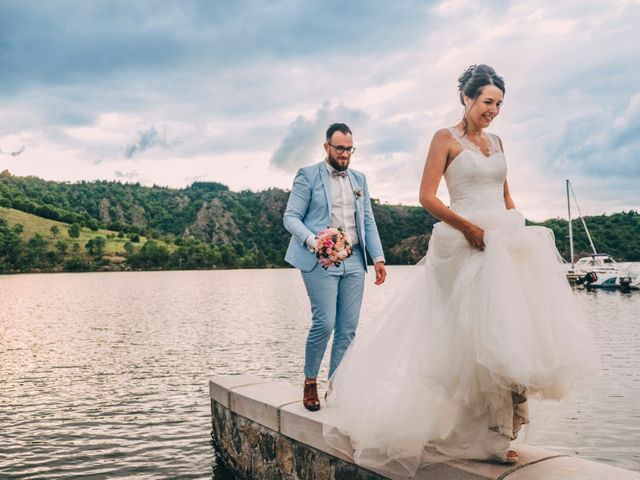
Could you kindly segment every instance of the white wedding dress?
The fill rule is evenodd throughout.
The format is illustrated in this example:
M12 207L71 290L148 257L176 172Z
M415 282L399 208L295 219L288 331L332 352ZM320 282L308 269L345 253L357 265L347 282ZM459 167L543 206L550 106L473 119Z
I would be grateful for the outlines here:
M442 222L435 224L426 256L415 266L395 298L378 315L366 336L356 337L332 379L325 414L324 437L329 444L353 457L357 464L395 474L412 476L432 451L458 458L486 460L503 460L512 438L528 420L526 398L561 399L589 367L586 359L593 358L591 337L572 292L558 266L559 256L550 229L526 225L519 210L506 210L502 191L507 167L497 137L490 135L492 149L488 158L454 128L449 130L464 148L444 173L453 211L484 229L485 251L472 248L461 232Z

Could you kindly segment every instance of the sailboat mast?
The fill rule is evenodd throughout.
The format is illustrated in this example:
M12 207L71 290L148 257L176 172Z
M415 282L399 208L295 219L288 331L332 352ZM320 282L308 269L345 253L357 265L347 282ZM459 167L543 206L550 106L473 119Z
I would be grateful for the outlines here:
M568 216L569 237L570 247L570 258L572 269L575 268L574 263L574 252L573 239L572 222L571 218L570 197L569 193L570 187L569 181L567 178L566 183L567 200Z
M574 192L572 186L570 185L568 180L567 179L567 184L569 189L570 189L574 199L579 215L579 217L585 230L588 239L592 250L594 254L597 254L597 251L593 243L590 233L588 229L585 221L582 214Z

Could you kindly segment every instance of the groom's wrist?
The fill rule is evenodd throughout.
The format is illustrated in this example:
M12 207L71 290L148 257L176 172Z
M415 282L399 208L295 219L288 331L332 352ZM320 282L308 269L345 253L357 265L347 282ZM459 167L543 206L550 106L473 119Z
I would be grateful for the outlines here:
M311 252L315 252L315 244L316 236L312 234L311 234L306 238L305 243L307 247Z

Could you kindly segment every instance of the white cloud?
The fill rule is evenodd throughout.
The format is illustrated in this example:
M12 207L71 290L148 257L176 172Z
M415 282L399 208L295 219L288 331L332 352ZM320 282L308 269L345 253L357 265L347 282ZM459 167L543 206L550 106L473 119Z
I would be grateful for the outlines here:
M506 79L505 107L491 129L502 137L509 163L509 181L518 205L528 217L537 219L564 214L564 178L572 178L587 214L640 207L637 129L640 105L640 72L634 62L640 2L619 0L614 2L537 0L532 2L450 0L427 3L412 0L320 4L309 1L286 3L243 1L219 6L200 1L172 4L104 2L67 10L62 0L54 8L7 2L0 7L0 42L3 46L0 82L0 148L4 152L24 151L18 156L2 155L1 164L15 173L59 180L130 178L145 183L180 187L198 178L226 183L233 189L290 186L294 169L321 158L324 132L331 121L344 121L353 128L357 151L352 165L367 174L372 194L384 201L416 204L418 183L430 138L436 129L456 123L462 110L457 97L457 76L470 64L489 63Z
M324 142L324 134L328 126L333 123L345 123L355 132L357 128L368 120L367 114L360 110L350 108L342 105L333 108L329 102L325 102L312 119L307 119L303 116L299 116L291 123L287 132L280 145L271 158L271 164L275 167L291 172L304 165L321 159L324 154L320 147Z

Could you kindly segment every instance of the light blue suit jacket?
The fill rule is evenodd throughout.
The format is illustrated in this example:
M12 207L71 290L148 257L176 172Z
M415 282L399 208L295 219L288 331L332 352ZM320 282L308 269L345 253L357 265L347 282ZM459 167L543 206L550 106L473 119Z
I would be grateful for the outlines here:
M329 174L324 160L316 164L299 169L296 175L283 218L284 226L292 235L285 259L288 263L304 272L312 270L317 263L316 255L308 249L305 242L309 235L315 235L329 226L331 219L332 195ZM356 208L355 212L358 237L361 252L364 257L366 270L366 249L372 258L384 256L381 242L371 207L371 203L365 174L348 168L347 173L354 191Z

